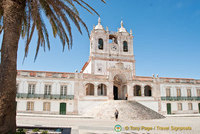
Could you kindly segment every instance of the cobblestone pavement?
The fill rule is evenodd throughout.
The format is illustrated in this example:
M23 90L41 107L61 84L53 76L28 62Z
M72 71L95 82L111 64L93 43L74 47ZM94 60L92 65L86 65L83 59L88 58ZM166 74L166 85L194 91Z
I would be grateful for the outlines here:
M103 120L93 119L81 118L77 117L69 118L69 116L47 116L37 115L31 116L33 115L26 116L22 115L18 115L17 118L17 125L20 126L36 126L57 127L71 127L72 129L72 134L126 134L200 134L200 116L192 117L166 117L165 119L147 120L120 120L116 121L112 120ZM115 125L119 124L122 128L123 129L119 132L115 132L114 127ZM178 130L177 131L173 130L172 131L172 127L179 127L179 129L182 127L189 129L190 129L191 126L191 130ZM157 130L160 129L168 129L169 126L169 130Z

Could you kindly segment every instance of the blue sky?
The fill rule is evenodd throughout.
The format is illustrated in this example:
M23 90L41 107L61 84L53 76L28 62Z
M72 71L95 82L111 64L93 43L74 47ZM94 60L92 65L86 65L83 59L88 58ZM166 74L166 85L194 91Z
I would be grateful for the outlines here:
M120 26L121 19L123 18L124 26L128 31L133 30L134 40L134 49L136 64L136 75L141 76L152 76L152 74L158 74L162 77L169 77L192 78L200 79L200 11L200 0L107 0L107 4L103 4L97 0L93 0L91 4L98 12L101 16L102 25L106 28L107 25L110 31L116 31ZM51 34L51 50L44 52L43 49L40 49L36 62L34 62L34 58L36 42L36 35L33 38L28 56L23 65L24 47L24 40L20 40L18 55L18 64L17 66L18 70L33 70L48 71L69 72L73 72L77 69L80 71L85 62L88 60L89 54L89 39L85 30L81 36L73 25L73 49L68 52L67 47L63 53L62 50L62 46L59 39L53 39ZM85 21L90 31L92 30L93 26L97 24L98 15L92 15L80 8L80 14Z

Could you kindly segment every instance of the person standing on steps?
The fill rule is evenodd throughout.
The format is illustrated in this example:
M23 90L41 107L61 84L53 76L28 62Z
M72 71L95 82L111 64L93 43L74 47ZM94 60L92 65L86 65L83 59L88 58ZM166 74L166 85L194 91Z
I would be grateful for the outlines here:
M125 100L128 100L128 94L126 92L125 96Z
M117 122L119 112L118 112L117 108L114 114L115 114L115 119Z

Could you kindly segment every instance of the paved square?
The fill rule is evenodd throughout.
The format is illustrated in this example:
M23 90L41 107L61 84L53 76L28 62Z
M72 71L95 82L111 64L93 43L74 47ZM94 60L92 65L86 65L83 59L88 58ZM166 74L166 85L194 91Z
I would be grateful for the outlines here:
M17 125L20 126L33 126L60 127L71 127L72 129L72 134L111 134L115 133L128 134L199 134L200 132L200 116L192 117L175 117L171 116L164 119L150 120L120 120L116 121L112 120L108 120L88 119L75 116L74 117L64 116L58 116L48 115L50 116L44 115L46 116L40 115L18 115L17 118ZM184 129L192 127L191 128L191 130L180 130L174 131L176 130L172 130L171 131L172 127L184 127ZM115 132L114 127L115 125L119 124L122 128L123 129L119 132ZM167 129L169 126L169 130L156 130L159 129ZM138 127L141 130L137 130ZM128 130L125 130L125 126L126 128ZM146 130L150 129L149 131ZM153 130L151 130L152 127Z

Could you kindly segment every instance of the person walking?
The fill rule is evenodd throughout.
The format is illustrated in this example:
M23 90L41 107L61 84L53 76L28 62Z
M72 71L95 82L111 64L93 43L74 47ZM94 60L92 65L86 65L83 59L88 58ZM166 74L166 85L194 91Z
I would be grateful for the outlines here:
M118 118L119 113L117 109L116 110L114 114L115 114L115 119L117 122Z

